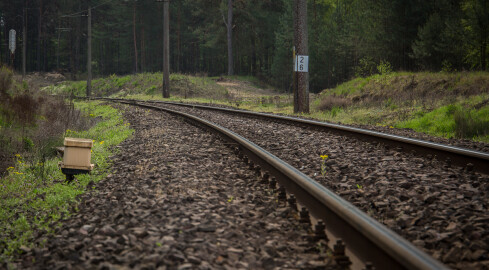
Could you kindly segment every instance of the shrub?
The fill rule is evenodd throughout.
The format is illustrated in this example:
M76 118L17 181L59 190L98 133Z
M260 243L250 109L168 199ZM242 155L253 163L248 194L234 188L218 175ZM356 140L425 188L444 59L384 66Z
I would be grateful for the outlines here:
M323 97L320 102L318 109L322 111L329 111L333 109L334 107L341 108L345 108L352 104L351 103L350 99L349 99L342 97L334 96L328 95L330 96Z
M378 66L377 65L377 69L380 75L390 75L388 74L392 73L392 68L391 64L387 61L382 60Z
M23 147L25 151L29 151L33 150L34 146L34 142L28 137L23 137L22 140L23 143Z
M12 83L13 74L11 70L4 66L3 65L0 69L0 101L5 101L9 96L8 92L11 87Z
M376 66L376 65L372 58L370 57L365 57L361 59L360 58L359 65L355 67L355 76L358 77L367 77L372 75L375 74Z

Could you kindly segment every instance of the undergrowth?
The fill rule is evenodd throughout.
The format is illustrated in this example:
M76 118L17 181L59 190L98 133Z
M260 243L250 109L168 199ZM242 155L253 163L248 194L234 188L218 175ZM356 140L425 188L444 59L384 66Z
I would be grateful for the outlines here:
M104 178L109 171L110 162L108 158L115 150L114 146L120 143L132 134L129 124L124 122L120 112L109 106L105 106L98 103L79 102L75 106L82 111L86 117L98 118L98 123L87 131L66 130L66 136L70 137L89 138L94 140L93 152L91 162L96 166L90 175L78 175L71 184L64 183L65 177L58 167L59 158L53 158L32 165L20 154L15 155L15 165L8 168L8 172L0 181L0 262L7 262L27 248L33 248L32 240L40 235L52 233L53 228L48 225L62 218L69 216L71 207L76 200L77 196L85 192L88 183L97 182ZM44 177L40 177L38 173L41 169L44 173Z

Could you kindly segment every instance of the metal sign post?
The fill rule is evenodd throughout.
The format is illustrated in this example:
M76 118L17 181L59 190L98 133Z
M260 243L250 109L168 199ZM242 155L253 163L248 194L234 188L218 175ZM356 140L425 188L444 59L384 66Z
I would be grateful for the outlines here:
M16 46L16 31L13 29L12 28L9 32L9 48L12 54L16 53L15 52Z
M16 31L13 29L12 28L9 32L9 49L11 53L10 60L10 66L13 66L13 61L15 56L16 42Z

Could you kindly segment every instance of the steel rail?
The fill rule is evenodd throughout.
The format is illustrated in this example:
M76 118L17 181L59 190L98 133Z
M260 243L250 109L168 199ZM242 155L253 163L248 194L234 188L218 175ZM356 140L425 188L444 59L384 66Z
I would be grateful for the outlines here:
M353 137L371 142L380 142L391 147L400 148L404 151L413 151L417 154L429 155L436 157L440 160L449 160L452 164L464 167L471 163L474 170L482 173L489 174L489 153L458 147L395 135L364 129L306 119L302 119L293 117L235 109L214 107L205 105L187 104L183 103L160 101L143 101L151 103L158 103L210 110L214 110L231 113L236 113L250 116L270 119L270 118L290 123L314 127L329 131L336 134Z
M165 108L124 100L112 100L112 101L163 111L188 119L217 133L224 139L234 145L238 145L241 152L256 164L260 166L262 172L274 176L280 185L286 188L287 192L293 194L301 204L308 208L313 217L324 221L328 237L342 240L346 245L349 255L353 256L355 260L363 263L352 266L356 269L361 269L366 262L371 262L376 269L449 269L425 253L351 204L291 166L252 142L229 130L208 121L189 114ZM332 248L333 243L329 240L328 245Z

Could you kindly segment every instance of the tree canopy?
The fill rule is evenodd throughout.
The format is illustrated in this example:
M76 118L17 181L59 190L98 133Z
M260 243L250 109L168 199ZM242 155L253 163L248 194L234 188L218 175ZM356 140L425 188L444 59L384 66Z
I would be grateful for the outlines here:
M308 21L310 65L310 88L312 92L334 86L355 76L365 76L378 71L377 66L387 64L395 70L418 71L486 70L488 66L489 4L483 0L308 0ZM163 45L162 39L163 29L162 4L152 0L51 0L0 1L0 16L4 23L0 30L0 59L2 63L10 63L7 41L10 28L17 30L17 48L13 67L20 72L22 68L22 24L27 22L27 71L58 71L72 74L74 80L80 78L86 73L87 33L87 8L92 6L92 65L95 76L141 72L154 72L162 70ZM233 0L232 38L233 70L235 74L256 76L286 91L290 91L292 77L293 15L292 0ZM216 76L228 74L227 21L229 0L171 0L170 5L170 66L172 72L187 73L198 73Z

